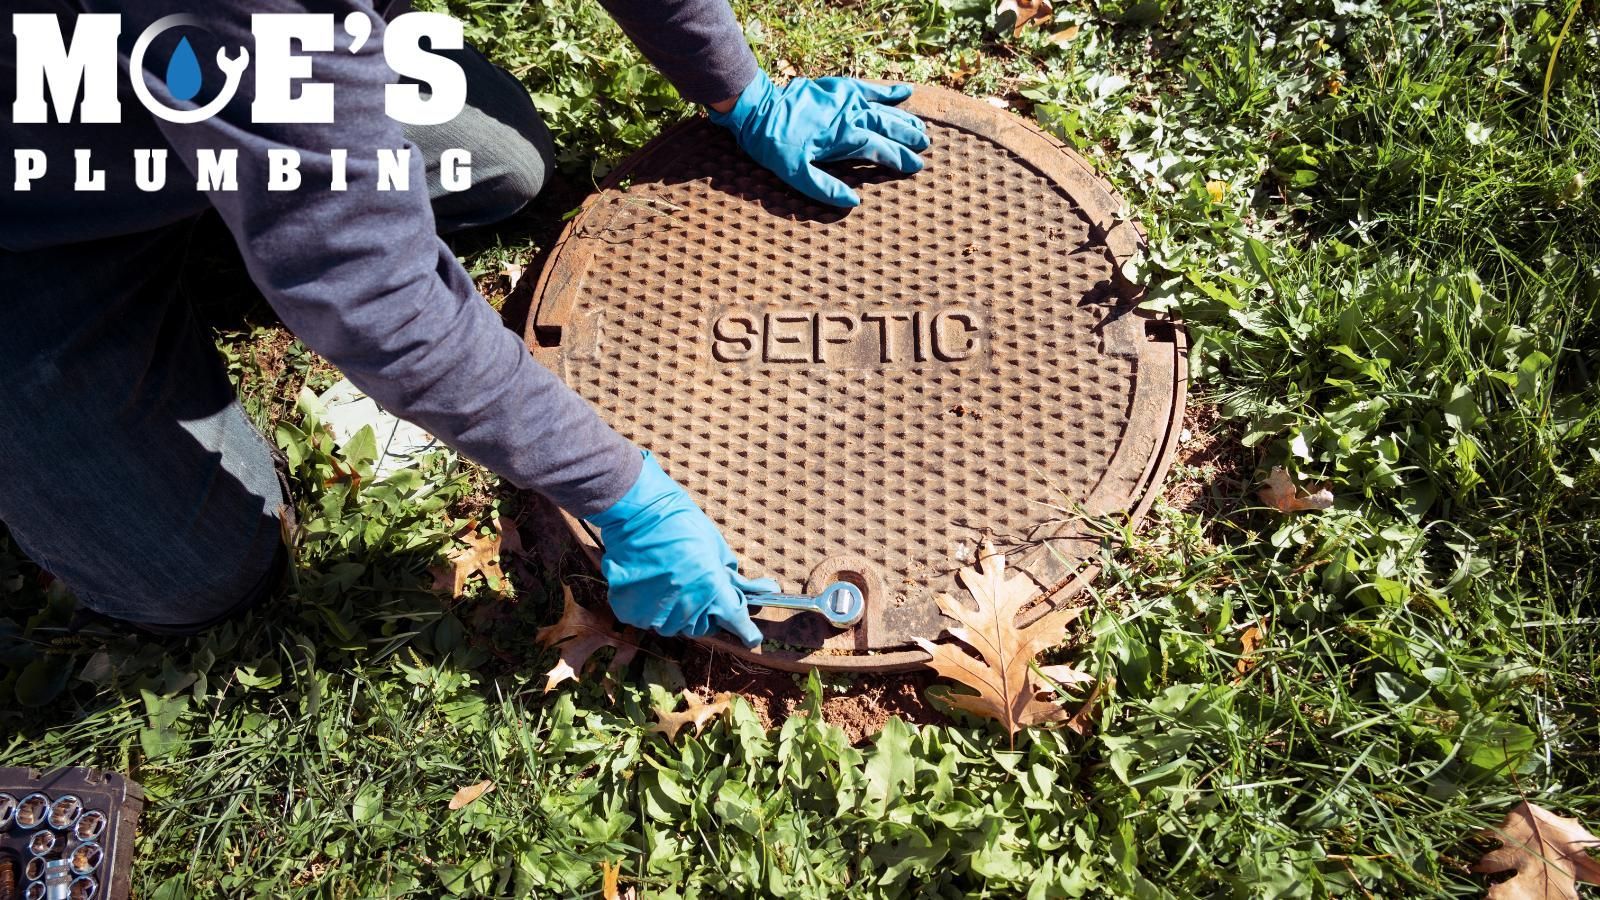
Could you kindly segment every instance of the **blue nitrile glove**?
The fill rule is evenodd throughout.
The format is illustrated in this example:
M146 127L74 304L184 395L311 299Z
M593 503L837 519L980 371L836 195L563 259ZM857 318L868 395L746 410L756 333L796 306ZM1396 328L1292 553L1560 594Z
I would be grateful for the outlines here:
M923 162L917 153L930 145L921 119L887 104L899 103L911 95L910 85L880 86L849 78L793 79L780 90L760 71L727 114L709 110L710 120L731 130L744 151L795 189L819 202L850 208L860 205L859 196L840 180L817 168L815 164L850 159L869 160L907 175L922 170Z
M609 585L609 601L618 619L633 626L653 629L664 635L705 636L717 624L734 634L750 649L760 645L763 636L749 616L745 594L779 591L778 583L770 579L750 579L737 573L737 560L716 527L683 488L666 475L651 453L645 450L643 467L633 487L610 508L587 519L600 529L604 548L601 571Z

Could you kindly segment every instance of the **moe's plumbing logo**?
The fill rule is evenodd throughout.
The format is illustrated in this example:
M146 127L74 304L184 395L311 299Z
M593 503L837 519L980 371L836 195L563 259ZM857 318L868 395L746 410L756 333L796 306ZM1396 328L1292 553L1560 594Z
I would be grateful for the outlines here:
M203 123L221 113L236 98L246 77L254 77L248 117L253 124L334 124L338 85L313 78L315 54L360 52L372 35L375 23L365 14L354 11L337 24L332 14L257 14L250 17L253 48L218 46L210 63L219 77L208 77L208 63L190 39L214 38L199 15L179 14L160 18L139 33L128 54L126 72L119 71L122 14L79 14L69 41L56 14L15 13L10 16L16 51L12 122L22 127L121 124L124 112L118 78L126 77L136 100L151 116L180 127ZM431 125L451 121L466 104L466 77L459 64L438 52L462 49L463 31L460 21L442 14L411 12L385 24L381 49L385 64L401 81L384 85L384 112L400 124ZM194 169L200 191L238 190L238 148L198 149ZM377 190L410 190L410 147L378 148ZM291 148L267 149L268 191L300 190L300 152ZM143 191L160 191L166 182L167 147L133 149L134 183ZM66 165L40 149L15 147L13 190L27 191L55 165ZM463 190L471 184L470 152L453 148L439 154L440 177L446 189ZM74 191L105 190L105 170L97 167L92 147L73 150ZM316 149L333 160L328 189L344 191L347 149L331 147Z

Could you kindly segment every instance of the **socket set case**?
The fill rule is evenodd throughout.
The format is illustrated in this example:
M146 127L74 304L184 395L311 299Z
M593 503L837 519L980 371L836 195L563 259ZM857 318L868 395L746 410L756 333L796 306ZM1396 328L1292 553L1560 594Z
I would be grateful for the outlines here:
M0 767L0 900L126 900L130 893L130 868L136 821L145 799L141 787L121 775L84 768L70 768L51 771Z

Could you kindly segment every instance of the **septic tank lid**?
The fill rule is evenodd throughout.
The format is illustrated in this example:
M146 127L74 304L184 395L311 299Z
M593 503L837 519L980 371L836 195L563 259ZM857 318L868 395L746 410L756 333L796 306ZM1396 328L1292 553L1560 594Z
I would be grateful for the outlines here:
M1184 341L1173 321L1135 308L1141 293L1121 272L1143 240L1133 224L1117 216L1121 201L1076 154L1006 110L940 88L918 87L904 107L925 120L931 140L924 172L904 178L867 165L828 167L861 194L861 207L843 211L809 202L743 155L724 130L700 118L673 127L621 165L568 225L537 283L525 336L531 349L624 435L651 451L719 524L747 574L777 578L788 592L815 591L839 579L853 582L866 593L867 614L849 630L835 630L819 614L765 609L756 616L768 640L752 657L770 666L891 670L925 660L912 638L936 639L948 623L934 601L940 592L961 596L955 573L987 538L1039 584L1041 596L1024 620L1064 603L1093 575L1101 516L1139 517L1149 507L1172 455L1184 400Z

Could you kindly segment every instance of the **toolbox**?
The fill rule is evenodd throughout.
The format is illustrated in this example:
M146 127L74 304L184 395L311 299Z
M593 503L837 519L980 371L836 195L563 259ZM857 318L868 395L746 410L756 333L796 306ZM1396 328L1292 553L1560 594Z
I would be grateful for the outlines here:
M0 900L126 900L130 894L130 868L136 821L145 801L142 788L122 775L85 768L67 768L50 771L0 767Z

